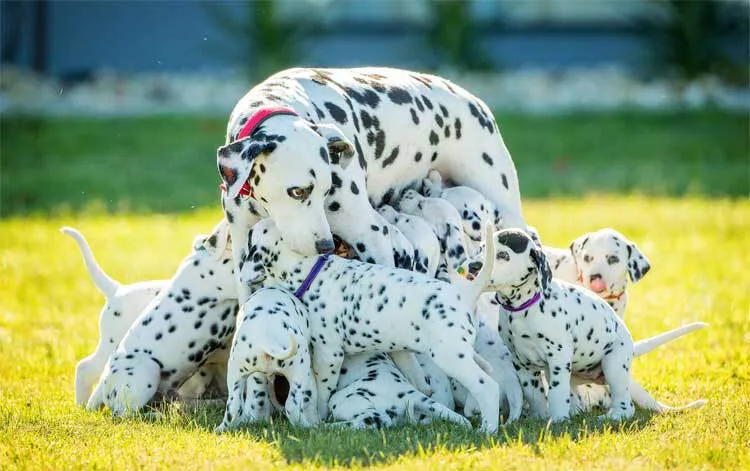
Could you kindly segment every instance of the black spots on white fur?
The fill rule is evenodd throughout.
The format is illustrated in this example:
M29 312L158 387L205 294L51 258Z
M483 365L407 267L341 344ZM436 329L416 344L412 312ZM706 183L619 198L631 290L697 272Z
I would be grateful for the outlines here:
M442 114L444 118L447 118L448 116L448 112L447 108L443 105L441 104L439 107Z
M373 141L375 146L375 158L376 160L381 158L383 153L385 149L385 133L383 130L379 130L373 137ZM370 134L368 134L368 142L370 142ZM372 143L369 144L372 145Z
M419 125L420 120L414 108L410 108L410 111L413 123L416 125Z
M340 203L336 201L332 201L328 206L328 210L332 212L336 212L340 210Z
M332 188L334 188L338 189L342 187L343 183L342 179L340 177L337 173L338 172L332 172L331 175L332 184Z
M433 129L430 133L429 140L430 144L434 146L438 144L439 142L439 137L435 131Z
M433 108L433 104L432 103L426 96L422 95L422 99L424 103L425 106L430 110L434 109Z
M399 146L397 146L392 149L391 153L387 158L383 160L382 167L383 168L385 168L395 162L398 156L399 152Z
M361 92L351 87L346 87L345 90L347 94L361 105L370 107L371 108L376 108L380 102L380 98L376 92L370 89L363 89ZM363 121L363 126L368 127L367 125L364 125L364 118Z
M358 138L355 135L354 140L354 142L355 150L357 154L359 164L362 169L365 170L367 169L367 164L364 158L364 153L362 149Z
M435 120L436 124L440 127L443 127L444 123L443 118L440 114L436 113L435 116Z
M319 153L322 160L327 164L329 164L329 161L328 152L325 148L321 146L319 149Z
M400 105L410 103L414 100L409 92L402 88L393 86L395 87L391 87L387 94L390 100L395 104Z
M352 180L350 187L352 193L356 195L359 194L359 189L355 182L353 181Z
M496 239L499 244L506 246L516 253L521 253L525 251L529 243L530 239L526 234L519 230L505 230L498 234Z
M342 108L331 102L325 102L324 104L330 114L334 120L341 124L345 124L348 120L347 114Z
M482 153L482 158L488 165L493 166L494 164L493 159L486 153Z
M422 152L417 152L415 155L414 160L417 162L421 161L423 155Z
M373 126L373 119L369 113L365 110L361 110L360 115L362 126L366 129L368 129Z
M506 190L509 189L509 183L508 185L507 175L504 173L502 173L501 178L502 185L504 186Z
M431 157L431 162L433 162L437 160L438 155L437 151L433 152L433 153Z

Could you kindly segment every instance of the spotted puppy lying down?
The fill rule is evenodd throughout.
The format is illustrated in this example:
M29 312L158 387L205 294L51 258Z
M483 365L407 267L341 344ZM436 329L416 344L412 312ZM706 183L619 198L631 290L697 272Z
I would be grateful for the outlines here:
M90 411L103 405L111 409L114 415L122 415L138 410L149 402L156 394L169 395L180 388L201 366L216 365L212 369L223 372L226 361L226 346L231 338L238 308L236 285L230 249L227 242L227 223L222 221L205 243L183 260L170 282L172 289L161 291L156 297L135 319L108 359L98 383L87 404ZM194 296L193 291L201 292L200 297Z
M630 367L634 354L633 341L624 323L604 300L581 287L553 279L545 256L526 233L519 230L503 230L494 234L496 264L488 288L493 289L500 308L499 331L503 339L512 352L526 400L529 404L532 414L558 421L567 419L571 411L571 379L592 382L604 380L609 387L611 396L611 407L607 416L613 419L630 418L634 412L632 399L645 407L655 401L630 378ZM538 387L539 375L543 371L550 386L548 396Z
M263 379L256 381L258 375L272 382L276 375L284 376L290 386L284 406L286 414L292 425L313 426L320 422L317 409L317 391L312 372L308 341L310 334L307 308L292 293L278 287L266 287L255 291L241 307L227 369L227 385L229 396L223 421L215 431L220 432L248 423L269 418L269 400Z
M344 360L335 393L330 397L329 404L332 418L337 421L334 425L345 425L354 428L363 428L377 426L389 426L408 421L418 421L426 423L435 418L447 420L470 427L468 420L442 404L416 390L395 365L387 353L362 353L348 356Z
M473 310L476 299L483 288L493 263L489 259L487 266L470 286L463 290L421 274L332 256L311 257L300 255L287 247L271 219L264 219L254 226L247 258L241 261L240 282L253 285L265 280L279 283L287 289L294 290L309 309L313 365L318 391L318 406L321 418L327 416L328 401L337 384L345 354L406 351L428 353L438 366L461 383L478 399L482 416L482 428L487 431L497 431L499 394L498 386L481 366L491 369L473 350L476 331Z
M554 277L571 283L575 283L591 290L609 303L620 317L624 317L627 301L628 275L633 283L638 282L651 268L650 262L636 245L620 233L609 227L598 231L584 234L576 239L568 249L544 247L544 252L547 257Z
M82 407L87 404L94 385L99 378L110 355L138 316L168 284L169 280L146 281L123 285L109 277L97 262L85 237L76 229L65 227L60 230L74 239L80 248L86 267L95 285L106 299L99 318L99 342L94 352L76 364L75 385L75 403ZM223 390L225 365L213 362L204 366L181 386L177 393L182 398L200 398L215 379L219 387ZM222 261L213 256L216 252L215 247L207 242L211 236L199 235L193 240L193 251L189 257L203 263L205 267L211 265L214 272L220 272Z

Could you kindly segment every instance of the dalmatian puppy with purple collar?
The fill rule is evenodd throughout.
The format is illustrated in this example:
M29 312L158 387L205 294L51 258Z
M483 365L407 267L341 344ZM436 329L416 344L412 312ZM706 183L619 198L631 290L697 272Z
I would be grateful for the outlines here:
M292 250L307 256L328 252L333 248L332 231L356 248L360 259L388 266L394 265L389 237L380 228L380 219L373 208L392 201L403 189L419 183L434 168L455 183L474 188L496 205L507 208L506 225L524 228L517 173L489 109L482 101L451 82L436 76L389 68L327 69L296 68L279 72L256 86L237 103L229 119L226 142L217 152L217 165L226 189L222 194L222 205L234 239L235 262L242 260L250 227L263 217L271 217ZM330 197L331 189L340 206L370 202L370 211L359 213L356 219L334 222L337 209ZM337 187L331 172L362 172L364 186Z
M436 275L441 256L440 243L431 226L423 219L417 216L405 214L397 211L390 205L383 205L378 208L378 212L391 224L395 226L409 241L412 245L414 253L413 258L414 265L413 270L433 277Z
M606 228L597 231L584 234L572 242L569 249L561 249L544 247L544 251L549 261L553 276L571 283L575 283L591 290L609 303L620 317L624 318L625 310L627 306L627 294L628 276L633 283L638 282L652 268L649 261L636 244L612 228Z
M299 254L286 245L280 232L269 217L253 226L249 250L240 273L241 284L255 285L265 280L269 283L279 283L287 289L294 290L308 308L311 328L312 362L318 388L318 405L321 418L327 417L328 401L337 384L345 354L373 352L416 352L429 354L438 366L465 386L478 400L482 416L482 430L493 432L498 429L499 387L486 372L491 367L475 353L473 348L476 332L473 310L476 299L483 290L493 263L491 258L474 282L461 289L418 273L329 256L311 257ZM487 242L491 252L492 240Z
M630 378L630 367L634 354L633 341L623 321L605 301L586 289L552 278L550 269L543 252L524 231L517 230L503 230L494 234L494 258L496 263L488 287L495 292L495 300L500 307L498 327L501 336L512 353L524 393L533 415L557 421L566 420L571 414L571 382L574 376L580 382L607 382L611 397L611 406L607 415L610 419L628 419L634 414L633 399L640 403L646 402L642 395L645 391ZM541 385L541 373L547 378L549 389L546 398Z
M416 390L396 366L390 357L384 353L361 353L346 356L342 366L336 389L329 401L331 416L337 426L348 426L353 428L386 427L409 421L418 421L426 424L433 419L444 419L470 428L468 420L444 405Z
M226 348L231 340L238 308L235 276L227 234L228 226L223 220L201 246L183 261L170 281L136 318L122 339L117 342L104 367L98 383L86 404L90 411L106 405L117 417L134 412L145 406L157 393L168 396L179 389L203 366L216 364L216 371L224 371L226 363ZM190 382L187 387L196 387L195 382Z
M290 292L278 287L265 287L255 291L241 307L228 364L227 387L230 392L223 421L215 431L220 432L236 428L241 425L269 418L268 408L270 401L263 386L268 382L273 384L275 376L283 376L290 386L284 405L286 415L292 424L308 427L316 425L320 422L317 406L317 389L313 375L309 348L310 328L307 307ZM250 375L260 375L266 377L268 381L259 381Z

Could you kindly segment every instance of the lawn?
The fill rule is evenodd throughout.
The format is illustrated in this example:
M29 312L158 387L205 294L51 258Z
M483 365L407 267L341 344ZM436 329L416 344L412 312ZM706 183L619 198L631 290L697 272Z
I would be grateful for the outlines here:
M88 278L73 241L57 232L63 224L82 229L106 271L122 282L168 277L188 250L194 234L209 231L218 218L212 149L221 142L221 120L191 118L43 121L28 119L2 123L2 218L0 226L0 469L137 468L296 469L332 466L395 469L743 469L750 467L750 274L750 217L747 118L698 112L681 116L585 115L573 119L557 117L500 117L503 134L517 161L525 197L525 213L549 245L565 246L582 232L612 225L635 240L650 258L654 269L632 289L627 321L636 339L697 319L711 326L635 361L634 375L660 400L677 405L700 397L710 400L706 408L675 415L651 416L643 412L621 426L597 423L592 415L553 427L526 419L489 437L444 423L426 427L406 426L384 431L295 430L282 421L219 437L211 432L223 413L217 408L188 413L174 405L163 418L112 419L106 412L88 413L73 406L73 369L76 361L91 352L97 340L97 316L102 300Z

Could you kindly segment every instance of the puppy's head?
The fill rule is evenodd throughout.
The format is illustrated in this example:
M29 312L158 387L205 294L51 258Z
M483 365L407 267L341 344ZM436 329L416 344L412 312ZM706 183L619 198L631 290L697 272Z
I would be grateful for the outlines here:
M211 234L198 236L193 240L191 253L181 263L171 280L172 290L191 289L201 285L206 294L210 293L219 300L229 299L237 297L236 281L234 275L234 265L232 261L232 245L228 233L228 223L223 219Z
M135 413L147 404L154 396L159 386L161 366L145 352L127 353L116 352L111 356L106 365L99 384L95 390L89 403L90 410L92 402L104 405L110 409L115 416L129 415Z
M627 289L628 275L633 282L640 280L650 269L650 264L648 260L634 243L618 232L609 228L582 235L571 244L570 248L577 266L581 283L605 299L609 296L615 296Z
M386 204L379 207L377 211L385 220L392 224L394 224L397 222L399 214L392 206Z
M449 189L444 193L443 197L453 205L458 211L461 216L464 230L471 239L477 242L482 241L484 222L494 222L494 206L479 192L471 188L464 186L458 186Z
M546 289L552 276L551 271L544 254L527 233L517 229L506 229L494 233L495 243L495 262L493 272L487 287L488 289L503 293L509 296ZM483 254L466 261L460 270L475 276L481 270Z
M418 192L412 189L409 189L402 194L398 202L398 208L403 212L410 214L415 214L421 212L422 208L422 203L424 199Z
M308 256L330 251L333 246L331 231L324 212L324 200L331 187L331 165L347 166L354 152L353 146L337 127L329 125L314 125L295 116L276 116L260 126L249 136L220 147L217 152L217 161L219 172L227 188L225 197L232 200L238 196L243 185L247 182L252 190L251 198L272 218L289 245L295 251Z

